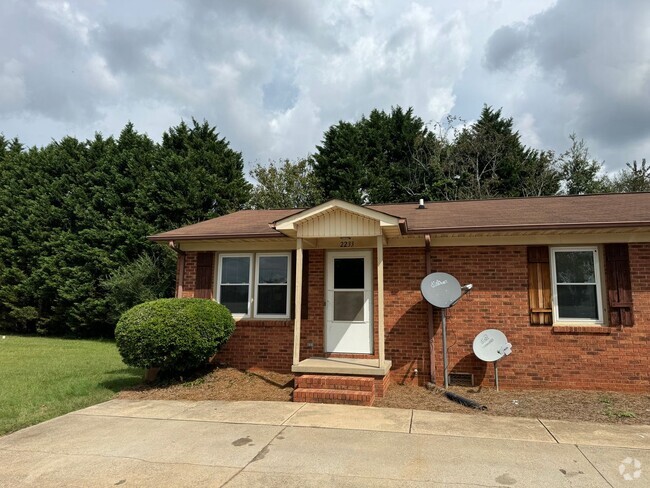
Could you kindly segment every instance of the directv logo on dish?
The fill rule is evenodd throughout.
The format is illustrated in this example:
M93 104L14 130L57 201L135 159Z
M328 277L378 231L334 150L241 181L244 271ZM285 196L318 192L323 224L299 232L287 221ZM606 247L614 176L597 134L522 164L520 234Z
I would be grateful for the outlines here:
M440 281L441 280L436 280L431 282L431 288L435 288L437 287L448 283L448 280Z

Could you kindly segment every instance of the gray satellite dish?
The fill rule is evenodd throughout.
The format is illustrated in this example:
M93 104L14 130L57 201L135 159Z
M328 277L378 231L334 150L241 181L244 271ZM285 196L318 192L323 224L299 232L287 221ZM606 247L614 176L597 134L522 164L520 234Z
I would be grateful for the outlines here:
M427 275L421 282L421 293L426 300L435 307L445 309L450 307L458 301L462 294L461 286L456 278L446 273L438 272Z
M511 354L512 350L512 345L508 342L504 333L496 329L486 329L478 334L473 341L473 351L476 356L483 361L488 362L493 362L495 371L495 383L497 391L499 390L498 371L497 361L501 359L503 356Z
M443 358L444 374L444 382L445 388L448 388L448 367L446 325L446 309L451 307L466 293L472 289L472 285L469 284L462 287L456 278L449 274L441 272L436 272L428 275L421 281L421 292L426 301L436 307L441 309L442 325Z

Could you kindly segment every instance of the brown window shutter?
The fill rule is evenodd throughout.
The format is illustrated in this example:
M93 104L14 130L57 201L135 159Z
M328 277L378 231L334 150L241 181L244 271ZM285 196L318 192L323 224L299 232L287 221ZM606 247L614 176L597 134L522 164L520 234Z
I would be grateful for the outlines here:
M633 325L633 311L631 281L629 259L629 252L627 244L607 244L605 247L605 259L606 283L609 314L609 325L614 326L629 326Z
M213 274L214 252L199 252L197 255L197 265L195 287L195 292L194 294L195 298L200 298L211 299L213 296Z
M531 325L552 325L551 281L549 259L549 251L547 246L532 246L528 248L528 266L530 321Z

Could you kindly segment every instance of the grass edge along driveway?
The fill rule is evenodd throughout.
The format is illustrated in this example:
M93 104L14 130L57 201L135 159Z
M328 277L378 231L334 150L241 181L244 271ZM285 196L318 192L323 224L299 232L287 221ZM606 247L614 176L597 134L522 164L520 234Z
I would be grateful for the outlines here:
M121 389L139 383L142 378L142 370L128 367L122 361L114 342L103 340L84 340L26 336L0 335L0 436L60 415L110 399Z

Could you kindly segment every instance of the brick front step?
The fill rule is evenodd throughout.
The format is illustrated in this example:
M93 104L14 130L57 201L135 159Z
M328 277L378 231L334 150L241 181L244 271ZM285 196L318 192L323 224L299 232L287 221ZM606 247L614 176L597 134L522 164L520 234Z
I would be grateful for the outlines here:
M359 391L335 389L315 388L296 388L293 393L293 402L319 403L342 404L368 406L373 404L375 396L373 391Z
M370 377L336 376L328 375L303 375L295 378L294 383L296 389L320 389L374 392L374 379Z

